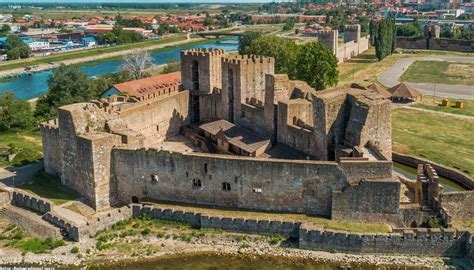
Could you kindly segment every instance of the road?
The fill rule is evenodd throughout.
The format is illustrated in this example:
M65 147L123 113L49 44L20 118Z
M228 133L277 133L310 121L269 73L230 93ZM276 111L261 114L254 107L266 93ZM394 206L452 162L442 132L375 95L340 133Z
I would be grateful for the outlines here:
M59 65L59 64L63 64L68 65L88 62L124 55L137 51L147 51L159 49L165 47L185 44L191 42L202 40L202 38L190 38L190 35L188 33L187 39L179 41L153 45L136 49L137 48L131 49L118 51L87 57L78 58L70 59L62 61L55 61L54 65L48 64L39 64L33 71L40 71L50 69ZM0 71L0 78L17 74L24 73L24 67L19 68L11 69L8 70Z
M401 59L384 72L378 77L378 81L387 87L392 87L400 83L399 79L406 69L414 62L419 60L430 61L437 61L460 62L474 63L474 57L462 56L437 56L435 57L417 57ZM420 83L408 83L426 95L432 95L435 93L436 96L468 99L474 99L474 85L458 85L442 84Z

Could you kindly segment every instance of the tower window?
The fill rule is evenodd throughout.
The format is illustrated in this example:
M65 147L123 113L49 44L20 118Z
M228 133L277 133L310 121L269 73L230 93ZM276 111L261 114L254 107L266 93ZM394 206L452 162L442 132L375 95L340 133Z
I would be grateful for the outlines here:
M227 182L223 182L222 185L222 190L227 191L231 191L231 187L230 183Z
M193 181L193 187L197 188L201 188L202 187L202 183L200 179L194 178Z
M204 172L207 173L208 171L208 164L206 163L204 163Z

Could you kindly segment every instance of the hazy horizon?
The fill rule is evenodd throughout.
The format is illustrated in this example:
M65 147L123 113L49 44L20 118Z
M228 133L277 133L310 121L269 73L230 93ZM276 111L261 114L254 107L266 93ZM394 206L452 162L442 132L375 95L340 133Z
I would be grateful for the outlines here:
M286 2L289 0L281 0L277 1L273 0L232 0L228 1L218 0L160 0L107 0L54 0L0 0L0 3L23 4L21 3L51 3L66 4L89 3L179 3L184 4L188 3L203 4L207 3L214 4L224 4L247 3L256 3L279 2Z

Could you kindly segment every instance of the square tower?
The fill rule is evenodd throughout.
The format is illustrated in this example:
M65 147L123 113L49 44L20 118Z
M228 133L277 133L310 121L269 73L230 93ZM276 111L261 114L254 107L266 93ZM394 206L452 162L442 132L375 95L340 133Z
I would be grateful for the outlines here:
M318 41L324 45L325 47L329 49L336 55L338 50L338 30L320 30L319 33Z
M358 24L354 25L345 25L344 30L344 43L346 43L352 41L359 43L361 36L361 26Z

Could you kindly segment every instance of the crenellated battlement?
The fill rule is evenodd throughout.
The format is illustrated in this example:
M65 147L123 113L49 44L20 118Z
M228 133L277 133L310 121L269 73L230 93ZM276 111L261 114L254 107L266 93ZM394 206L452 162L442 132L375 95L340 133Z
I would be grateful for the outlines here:
M359 26L361 25L356 24L358 25L345 25L344 28L345 31L359 31L361 27Z
M270 64L274 63L274 58L270 57L261 56L253 55L230 55L222 58L222 63L224 63L233 65L237 65L262 64Z
M54 130L59 128L58 123L58 119L56 118L39 124L39 128L41 129L48 130Z
M184 56L202 56L200 57L209 56L218 56L226 54L224 49L210 48L195 48L193 49L185 50L181 52L181 55Z

